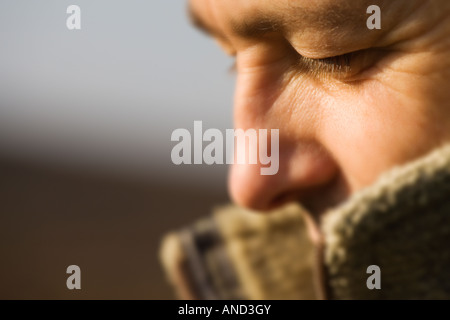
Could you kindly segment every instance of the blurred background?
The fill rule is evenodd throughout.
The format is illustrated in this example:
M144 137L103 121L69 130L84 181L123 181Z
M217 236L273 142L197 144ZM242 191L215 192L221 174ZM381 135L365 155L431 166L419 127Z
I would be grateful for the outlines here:
M204 128L232 129L232 97L235 78L227 72L232 63L211 40L190 26L186 11L186 1L89 0L63 1L2 0L0 7L0 299L174 299L172 290L167 283L158 259L160 242L163 235L208 214L214 206L228 202L226 182L227 166L174 166L171 161L171 132L178 128L185 128L192 132L194 120L202 120ZM74 264L80 266L82 290L69 291L66 286L66 267ZM81 30L71 31L66 28L67 8L71 3L81 7Z

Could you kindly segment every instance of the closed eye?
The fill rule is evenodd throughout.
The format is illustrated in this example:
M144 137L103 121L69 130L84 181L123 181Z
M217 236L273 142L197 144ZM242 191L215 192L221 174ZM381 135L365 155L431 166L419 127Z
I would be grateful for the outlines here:
M351 67L352 57L353 59L353 53L349 53L343 55L326 58L318 59L314 59L304 58L304 62L310 64L311 67L320 68L324 71L331 72L342 72L349 71Z
M387 51L371 49L362 50L331 57L315 59L316 58L310 58L300 55L295 51L296 56L292 71L302 73L306 73L316 78L321 79L332 78L339 79L343 81L353 81L358 76L375 65L377 61L386 54ZM228 69L228 73L233 74L237 72L237 63L236 59Z
M301 55L298 64L302 71L310 73L314 76L321 78L325 76L333 76L342 77L346 75L351 74L354 69L354 62L356 53L348 53L342 55L319 59L313 59L302 56Z
M356 76L361 74L368 69L375 65L376 62L386 53L378 50L370 49L363 50L347 53L342 55L325 58L317 59L308 58L303 56L299 56L297 68L302 72L306 72L318 78L332 77L343 80L350 80Z
M318 59L314 59L301 56L299 63L299 65L302 69L302 71L307 71L317 76L330 75L341 75L346 73L350 73L353 53L349 53L343 55L326 58ZM233 74L237 72L237 62L233 61L232 65L228 69L228 73Z

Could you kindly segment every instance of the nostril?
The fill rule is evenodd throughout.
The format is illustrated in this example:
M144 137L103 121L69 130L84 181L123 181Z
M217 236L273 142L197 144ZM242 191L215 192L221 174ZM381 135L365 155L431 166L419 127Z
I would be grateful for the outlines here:
M261 175L261 165L237 164L232 165L230 172L228 185L231 198L239 206L258 211L271 211L291 202L299 202L316 213L322 211L337 200L341 199L338 185L340 173L339 167L330 155L319 145L315 143L303 144L289 144L285 142L279 158L279 170L276 175Z
M283 193L274 197L271 201L267 203L268 210L270 210L283 206L283 205L288 203L291 201L295 200L295 198L287 193Z

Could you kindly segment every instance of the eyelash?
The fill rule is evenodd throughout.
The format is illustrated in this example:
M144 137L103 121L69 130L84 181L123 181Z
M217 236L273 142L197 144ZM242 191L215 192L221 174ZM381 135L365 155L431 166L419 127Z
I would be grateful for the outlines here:
M315 59L307 58L302 56L299 61L299 66L302 71L306 71L317 77L322 77L330 75L340 77L347 75L353 72L353 68L355 57L355 53L348 53L341 55L327 58L319 59Z
M290 65L290 70L295 73L307 74L315 78L324 80L333 78L345 81L351 81L356 76L374 64L375 59L379 59L379 52L376 57L371 50L360 50L332 57L317 59L309 58L299 55L296 51L294 58L296 63ZM228 74L235 74L237 71L237 64L235 60L228 70Z
M311 72L319 74L323 74L327 73L334 74L340 74L352 71L351 70L351 64L353 59L354 53L349 53L343 55L326 58L318 59L307 58L302 56L299 63L302 69L306 69ZM237 70L237 65L235 60L228 69L228 73L235 73Z
M352 53L321 59L307 59L312 61L315 65L321 68L325 68L328 69L330 68L334 70L335 69L340 70L344 68L350 68L352 60Z

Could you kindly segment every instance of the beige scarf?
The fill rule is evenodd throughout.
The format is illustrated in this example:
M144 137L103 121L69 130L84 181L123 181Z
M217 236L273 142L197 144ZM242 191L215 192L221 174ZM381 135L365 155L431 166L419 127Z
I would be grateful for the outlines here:
M217 209L213 215L183 230L172 233L164 239L161 252L161 258L169 279L181 298L192 299L314 299L318 298L341 299L449 299L450 294L450 146L437 150L423 158L386 173L376 183L356 194L343 205L325 214L322 223L324 248L315 248L307 238L302 209L294 205L286 207L270 214L257 214L233 206ZM379 266L381 289L368 289L368 266Z

